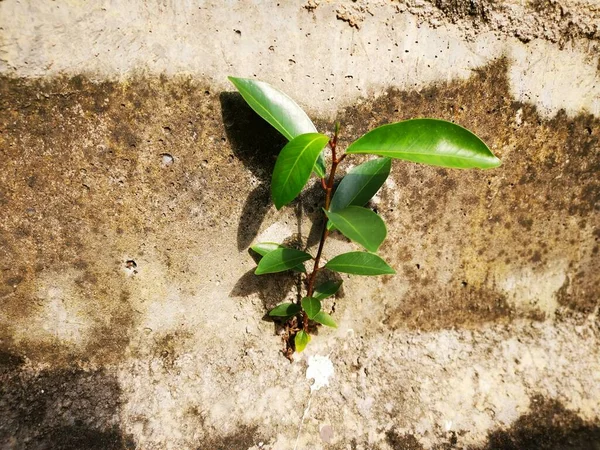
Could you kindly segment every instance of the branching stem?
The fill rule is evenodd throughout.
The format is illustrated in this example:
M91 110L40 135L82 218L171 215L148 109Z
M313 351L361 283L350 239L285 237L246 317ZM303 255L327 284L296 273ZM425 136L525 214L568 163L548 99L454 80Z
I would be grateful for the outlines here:
M339 123L336 123L334 137L329 143L332 153L332 164L326 185L324 177L321 181L326 193L324 209L328 211L330 204L333 191L333 187L335 179L335 174L338 166L345 157L345 154L338 159L336 154L339 129ZM307 296L313 296L315 284L317 274L320 269L319 265L325 242L329 234L329 231L327 227L327 217L325 216L322 233L316 257L315 257L313 269L308 279ZM302 313L303 321L303 329L307 332L308 324L308 315L304 312Z

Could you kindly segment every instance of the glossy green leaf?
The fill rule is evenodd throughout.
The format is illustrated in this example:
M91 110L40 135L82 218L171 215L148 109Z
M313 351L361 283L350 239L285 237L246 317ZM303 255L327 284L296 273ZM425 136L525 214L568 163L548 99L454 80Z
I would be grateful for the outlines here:
M296 334L295 339L295 347L297 352L299 353L303 351L311 340L311 336L309 334L302 330L301 330Z
M311 319L321 324L327 326L334 328L338 327L336 323L330 315L322 311L320 311L320 312L316 314L314 318Z
M317 133L307 133L299 136L293 139L283 148L278 157L273 172L271 187L271 194L276 207L278 209L292 201L301 192L308 180L321 150L325 147L329 139L327 136Z
M265 82L251 79L228 77L251 108L289 140L290 140L302 134L317 132L316 128L308 116L297 103L284 93Z
M338 186L335 192L330 205L330 211L337 211L352 205L359 206L364 206L377 192L383 184L389 175L391 167L391 158L378 158L359 165L355 167L346 174Z
M330 270L346 273L360 275L374 275L395 274L395 272L385 261L375 254L364 252L350 252L336 256L324 266Z
M278 248L268 253L261 259L255 272L256 275L279 272L294 268L303 262L313 258L308 254L298 250L287 248Z
M371 252L376 252L386 236L387 232L385 224L381 217L369 209L357 206L350 206L336 212L326 212L328 218L334 226L348 238L361 245Z
M497 167L502 163L477 136L463 127L443 120L433 119L413 119L379 127L369 132L350 145L345 153L351 154L366 153L401 159L414 162L452 168L479 168L483 169Z
M263 242L261 243L257 243L252 245L250 248L255 252L262 256L264 256L268 253L279 248L284 248L284 246L280 244L271 242Z
M300 305L292 303L282 303L274 308L269 312L269 316L280 317L289 317L293 316L301 311Z
M301 134L317 132L316 128L308 116L297 103L284 93L276 88L262 81L233 77L228 77L251 108L290 141ZM313 169L319 178L324 178L326 173L324 157L321 153Z
M319 300L322 300L335 294L339 289L342 284L342 281L328 281L316 287L313 294L313 297Z
M315 163L313 169L316 175L320 178L325 178L326 176L326 169L324 153L325 151L324 149L319 155L316 162Z
M306 313L309 318L312 319L318 314L321 309L321 303L318 299L311 297L304 297L301 301L302 308Z
M269 242L265 242L261 243L256 243L249 248L262 257L263 257L268 253L276 249L281 248L287 248L282 245L277 243ZM306 273L306 269L302 263L290 269L296 272ZM254 258L259 263L260 259Z

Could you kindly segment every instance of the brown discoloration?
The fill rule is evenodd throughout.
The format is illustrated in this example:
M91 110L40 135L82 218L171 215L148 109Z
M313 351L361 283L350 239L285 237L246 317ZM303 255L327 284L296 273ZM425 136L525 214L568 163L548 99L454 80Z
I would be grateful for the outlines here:
M150 249L169 275L185 288L189 266L188 258L198 254L199 237L229 224L236 227L231 212L240 208L250 188L249 174L231 152L220 117L221 107L218 97L208 94L207 86L187 78L173 80L159 79L93 83L80 76L49 81L24 81L5 77L0 84L0 150L4 163L0 181L5 218L0 225L0 293L5 320L0 328L0 340L11 343L17 333L19 350L33 360L52 360L55 364L75 358L106 363L121 358L129 340L130 331L139 316L135 304L141 301L135 275L128 276L125 266L128 259L142 259ZM68 296L67 312L76 311L77 323L86 330L85 346L76 348L50 335L42 341L28 337L28 330L48 306L48 292L54 285L58 290L57 304L63 309L64 295ZM160 162L165 149L175 156L175 163L165 168ZM56 274L68 274L56 282Z
M600 442L600 427L596 424L587 423L576 414L566 409L560 402L538 396L533 398L531 412L520 417L509 429L497 431L490 433L488 444L481 449L483 450L596 450Z
M192 336L188 333L178 332L180 333L170 333L158 338L154 350L154 358L160 361L164 369L167 371L173 370L175 367L179 356L185 351L186 343Z
M236 230L239 251L251 244L271 210L268 184L275 157L285 140L251 112L237 94L214 95L204 83L187 78L135 79L95 84L80 76L49 81L2 80L1 151L7 168L0 174L1 201L8 214L0 226L2 272L0 291L7 320L0 337L33 360L109 362L121 358L139 319L140 288L136 280L148 253L165 268L165 275L186 290L194 291L202 279L218 279L219 274L196 270L196 279L191 281L189 260L208 242L212 245L217 226L225 240ZM567 283L557 297L563 307L589 313L597 303L594 287L598 285L597 236L590 235L597 228L599 149L599 119L584 114L572 119L561 114L550 120L542 119L531 106L512 102L506 77L507 61L500 60L477 71L470 80L441 83L418 92L391 91L376 99L345 110L340 116L345 144L375 126L412 117L431 116L455 121L478 133L502 159L503 167L488 171L455 171L395 161L392 175L396 188L384 187L377 207L391 229L381 251L400 275L381 279L386 283L380 294L387 304L385 323L392 327L440 328L473 326L518 316L541 316L507 301L502 282L508 272L529 268L542 275L552 260L568 261ZM52 278L69 273L56 287L67 290L70 303L64 307L82 320L83 344L78 347L52 337L32 339L26 331L46 309ZM281 302L281 292L293 289L294 278L273 276L266 285L248 271L230 291L235 296L260 295L267 308ZM308 222L319 217L320 188L316 185L303 195L299 219ZM168 152L175 159L169 167L162 164L162 155ZM303 242L314 245L317 227ZM129 259L140 266L127 274ZM574 276L586 266L584 276Z
M473 325L487 321L503 320L519 314L519 305L507 306L503 282L507 274L530 268L541 277L554 261L568 261L570 265L567 275L572 284L560 296L561 305L588 314L598 302L593 286L600 284L598 258L593 258L593 230L598 227L600 139L586 130L600 127L599 120L589 115L581 115L571 119L561 114L550 120L543 120L531 106L512 102L506 77L507 61L499 60L489 66L482 68L470 79L462 82L442 83L419 92L389 91L386 95L358 107L347 108L341 118L347 143L377 125L414 117L431 116L457 122L478 134L503 161L501 168L485 171L463 171L442 169L396 161L392 170L395 188L383 187L378 208L391 229L381 251L400 274L389 279L383 297L404 287L409 292L393 302L387 322L393 326L446 327ZM591 267L584 277L573 277L582 267ZM522 311L529 317L533 311ZM464 280L469 288L461 287Z
M507 302L505 296L497 292L483 288L464 287L461 283L455 283L457 286L450 286L445 290L439 290L439 286L432 288L428 286L420 286L404 296L399 306L392 306L387 312L387 317L383 322L392 329L407 327L425 330L431 330L456 327L461 328L471 328L479 326L483 323L493 321L497 322L506 321L515 316L515 310Z
M393 430L391 430L386 433L386 440L390 447L394 450L423 450L424 448L419 442L414 435L410 434L401 435Z
M257 426L244 426L232 433L223 435L222 436L216 435L213 437L204 439L198 449L199 450L208 449L223 450L249 448L255 445L262 440Z

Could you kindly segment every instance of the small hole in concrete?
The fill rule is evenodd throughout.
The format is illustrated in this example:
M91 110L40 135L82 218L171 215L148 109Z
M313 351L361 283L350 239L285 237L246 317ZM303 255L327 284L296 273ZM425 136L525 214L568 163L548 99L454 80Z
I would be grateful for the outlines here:
M134 269L137 268L137 262L136 264L135 260L127 260L126 263L126 268L130 269Z
M417 263L416 266L417 269L420 269L421 265L420 267L420 264Z
M462 281L461 284L464 288L465 287L469 284L465 281Z

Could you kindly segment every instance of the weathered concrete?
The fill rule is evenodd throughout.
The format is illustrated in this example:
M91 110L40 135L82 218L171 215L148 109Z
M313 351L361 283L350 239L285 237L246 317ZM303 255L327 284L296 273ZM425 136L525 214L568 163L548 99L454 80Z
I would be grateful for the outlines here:
M1 1L0 194L3 220L0 224L0 446L10 448L273 448L330 448L565 448L584 448L600 436L600 349L598 345L600 84L597 53L599 8L592 2L477 3L469 10L460 2L306 2L268 7L254 3L210 4L108 1L95 5ZM276 212L268 197L270 171L284 140L251 111L225 81L226 74L254 75L281 87L310 110L320 130L330 130L333 116L343 122L343 146L378 124L424 115L453 120L477 132L504 162L499 170L459 172L395 162L390 179L372 204L387 221L390 233L381 251L399 275L379 278L344 277L344 289L332 304L340 329L319 331L307 354L329 354L337 371L329 386L309 396L304 356L291 365L277 353L281 343L273 323L263 319L266 309L295 294L295 277L286 274L257 278L246 249L255 240L289 240L313 250L320 225L321 190L315 182L293 207ZM355 247L340 237L327 243L326 258Z

